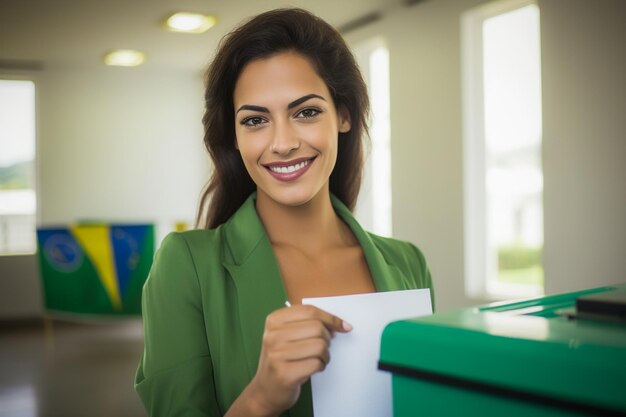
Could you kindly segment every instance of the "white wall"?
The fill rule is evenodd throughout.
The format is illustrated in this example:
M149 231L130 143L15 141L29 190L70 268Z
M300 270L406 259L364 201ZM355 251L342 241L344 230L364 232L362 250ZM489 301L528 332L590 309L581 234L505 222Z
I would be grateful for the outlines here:
M201 75L181 72L153 72L137 69L103 67L86 69L48 68L36 73L38 93L39 224L55 225L84 220L95 220L129 222L151 222L157 224L157 242L179 220L193 222L200 190L208 175L208 160L202 144L203 85ZM37 271L37 259L33 256L0 257L0 317L35 315L41 313L41 288Z
M58 70L43 75L40 90L40 124L42 128L39 145L40 171L41 221L45 224L71 221L84 218L112 220L149 221L162 223L165 227L176 220L192 220L200 188L206 178L206 171L203 165L206 158L202 143L202 128L201 124L203 91L201 78L182 73L155 73L135 72L131 69L104 68L93 72Z
M552 0L540 2L544 76L545 266L546 293L555 293L626 281L626 230L625 223L626 203L625 102L626 68L624 64L626 31L620 22L626 14L624 1L616 0L587 1ZM481 303L488 300L469 299L464 293L462 153L460 17L462 12L485 2L477 0L448 0L426 2L392 11L380 21L347 35L352 45L381 33L386 38L390 50L393 213L393 236L414 242L424 251L434 276L438 311Z
M545 259L546 291L550 293L560 292L626 281L626 48L623 43L626 38L626 2L619 0L586 1L582 0L545 0L540 3L542 20L544 141Z

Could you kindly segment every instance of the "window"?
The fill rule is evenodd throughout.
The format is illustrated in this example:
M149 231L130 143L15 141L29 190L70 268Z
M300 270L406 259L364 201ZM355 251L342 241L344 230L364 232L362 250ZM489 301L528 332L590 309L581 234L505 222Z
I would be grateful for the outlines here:
M0 255L8 255L34 253L36 249L35 227L36 221L35 164L35 87L34 81L0 79Z
M392 231L391 212L391 167L390 136L390 105L389 82L389 55L388 50L383 40L378 37L360 44L355 49L355 54L368 87L371 109L370 132L371 146L367 153L363 180L356 212L356 216L364 228L382 236L391 236Z
M543 294L543 271L542 260L543 238L543 176L541 162L542 121L541 116L541 76L539 22L539 8L530 1L511 0L491 3L469 11L462 18L463 32L464 121L465 233L466 286L468 294L474 296L521 297Z

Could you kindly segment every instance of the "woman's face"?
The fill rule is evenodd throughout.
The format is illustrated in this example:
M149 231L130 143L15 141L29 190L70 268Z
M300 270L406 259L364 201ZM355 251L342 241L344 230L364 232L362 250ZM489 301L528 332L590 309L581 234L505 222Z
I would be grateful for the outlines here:
M244 67L235 86L234 95L236 143L248 172L257 187L259 198L263 194L280 204L294 206L305 204L322 192L328 192L329 178L337 158L338 133L350 131L350 121L346 110L338 113L326 84L317 74L307 59L301 55L293 52L285 52L266 58L252 61Z

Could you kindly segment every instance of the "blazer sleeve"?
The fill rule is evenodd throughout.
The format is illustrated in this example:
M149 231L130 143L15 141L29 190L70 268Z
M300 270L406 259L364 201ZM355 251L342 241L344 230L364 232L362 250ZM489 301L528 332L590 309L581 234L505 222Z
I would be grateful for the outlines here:
M135 388L150 416L222 416L216 399L212 365L204 323L201 296L197 273L187 242L182 234L172 233L166 237L156 255L148 278L143 288L142 307L144 334L144 349L135 380Z

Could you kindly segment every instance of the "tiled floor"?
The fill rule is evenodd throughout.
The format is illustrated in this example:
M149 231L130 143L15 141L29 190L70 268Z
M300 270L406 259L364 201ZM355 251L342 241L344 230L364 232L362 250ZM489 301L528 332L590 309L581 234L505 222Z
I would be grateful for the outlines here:
M0 327L0 417L123 417L146 416L140 401L133 389L133 378L142 349L142 332L140 319L125 320L110 322L83 323L53 322L52 331L46 331L42 323L37 322L26 325Z

